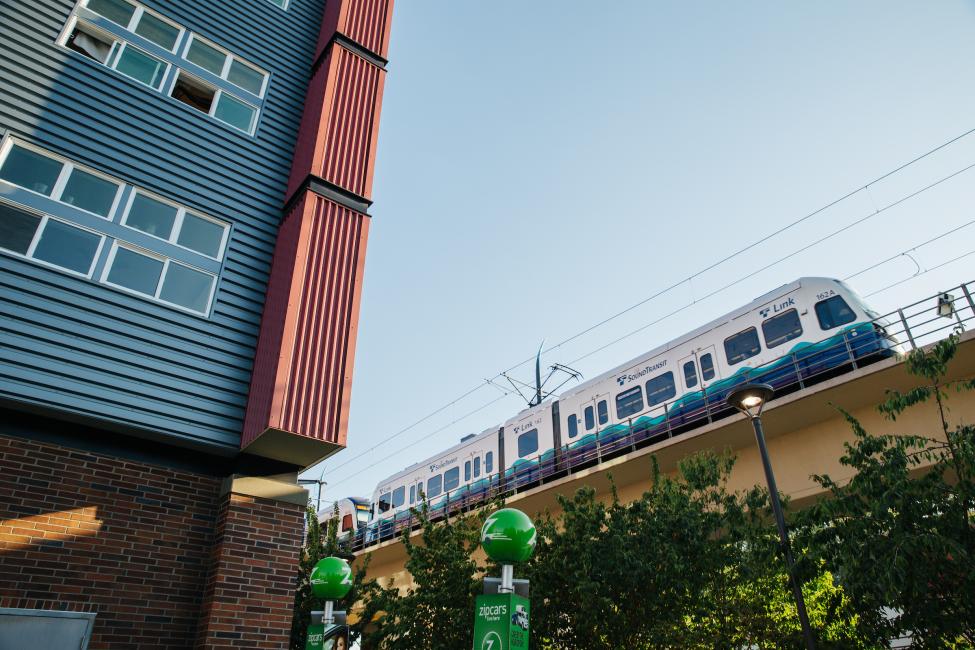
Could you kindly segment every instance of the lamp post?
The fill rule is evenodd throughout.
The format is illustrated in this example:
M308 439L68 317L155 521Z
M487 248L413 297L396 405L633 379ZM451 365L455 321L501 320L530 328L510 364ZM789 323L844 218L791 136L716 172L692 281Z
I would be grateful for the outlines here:
M774 391L769 384L746 384L727 395L727 403L751 419L753 425L767 483L771 503L779 533L782 551L785 557L792 586L805 644L807 650L815 650L814 641L800 584L795 571L795 565L790 546L788 535L777 488L766 446L763 428L760 417L766 402L770 400Z

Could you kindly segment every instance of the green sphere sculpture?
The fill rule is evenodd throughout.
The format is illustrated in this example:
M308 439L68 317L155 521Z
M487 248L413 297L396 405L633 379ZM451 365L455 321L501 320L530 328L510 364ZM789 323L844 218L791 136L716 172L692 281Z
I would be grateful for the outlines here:
M345 597L352 588L352 570L347 561L337 557L327 557L319 561L312 570L310 578L311 588L314 596L328 601L339 600Z
M502 564L511 564L524 562L530 558L534 550L536 541L536 529L529 517L522 511L511 508L505 508L491 514L485 522L481 531L481 546L490 558Z

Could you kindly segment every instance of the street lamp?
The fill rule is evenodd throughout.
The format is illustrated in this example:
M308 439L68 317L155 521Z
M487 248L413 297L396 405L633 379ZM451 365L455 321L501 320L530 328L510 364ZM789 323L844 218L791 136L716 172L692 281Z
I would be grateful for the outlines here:
M760 453L768 487L770 500L780 536L781 548L786 560L806 648L811 650L815 648L813 637L800 584L795 571L795 565L790 546L788 535L776 484L766 446L764 434L760 417L766 403L772 398L774 390L769 384L746 384L727 395L727 403L751 419Z

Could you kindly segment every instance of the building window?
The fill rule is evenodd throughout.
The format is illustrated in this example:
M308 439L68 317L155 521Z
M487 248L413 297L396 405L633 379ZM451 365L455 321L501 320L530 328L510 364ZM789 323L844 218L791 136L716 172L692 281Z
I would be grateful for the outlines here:
M89 278L105 238L99 234L44 215L39 215L10 204L0 201L0 249Z
M668 371L646 382L647 407L651 407L664 402L672 398L676 395L676 390L673 372Z
M183 39L185 28L135 3L124 0L86 0L76 8L59 43L155 90L161 92L213 118L250 135L254 133L270 74L194 33ZM102 18L114 23L117 27L101 22ZM172 67L176 68L175 74L169 74ZM189 74L197 67L197 75ZM182 55L174 54L178 48Z
M288 5L288 0L268 0L268 1L282 9L287 9Z
M815 309L820 325L823 330L828 330L854 321L856 317L854 312L842 297L837 295L819 302L815 304Z
M524 433L519 436L517 442L519 458L523 458L538 451L539 446L538 439L538 429L532 429Z
M263 95L268 75L264 72L236 57L227 51L193 34L185 50L184 58L188 61L250 93L259 97Z
M762 328L767 348L773 348L786 342L801 336L803 332L799 316L797 310L793 308L781 314L765 320L762 324Z
M724 342L724 346L727 360L729 365L733 365L759 354L761 348L758 337L756 327L751 327L728 338Z
M0 193L5 197L0 203L0 249L11 253L90 278L99 259L105 258L105 269L97 281L199 314L208 314L216 284L215 265L223 256L229 234L229 224L212 219L33 146L8 138L0 147ZM126 242L122 225L168 242L187 251L175 259L160 250L153 251ZM105 231L97 232L89 228L90 219L81 212L103 218ZM106 233L113 231L123 235L121 240Z
M616 398L617 418L620 420L624 419L643 410L643 401L642 390L640 386L636 386L619 394Z

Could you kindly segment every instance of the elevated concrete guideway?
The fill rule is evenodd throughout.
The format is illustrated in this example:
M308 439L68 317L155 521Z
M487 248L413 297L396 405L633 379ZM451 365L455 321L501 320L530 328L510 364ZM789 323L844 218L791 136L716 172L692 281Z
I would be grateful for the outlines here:
M814 474L828 474L839 482L850 478L850 471L838 462L844 450L843 444L854 439L850 428L836 407L842 407L858 418L867 430L874 433L941 435L941 428L936 406L930 403L915 407L893 422L886 420L875 410L888 389L906 391L922 383L908 374L903 358L890 358L856 370L776 400L767 406L763 417L769 452L779 489L791 498L794 507L809 504L823 493L810 477ZM652 456L656 456L662 472L675 473L679 459L701 450L728 451L738 457L729 482L730 490L745 490L757 484L764 485L764 478L751 424L743 416L735 415L509 497L506 503L533 516L546 510L559 511L556 495L570 496L585 484L595 488L600 499L611 499L609 473L613 478L621 500L627 502L639 497L649 486ZM358 552L356 561L371 553L368 575L385 583L391 578L397 587L407 588L412 580L404 568L406 557L402 543L396 538ZM957 356L951 364L949 380L975 377L975 331L962 334ZM975 422L975 392L950 393L949 423Z

